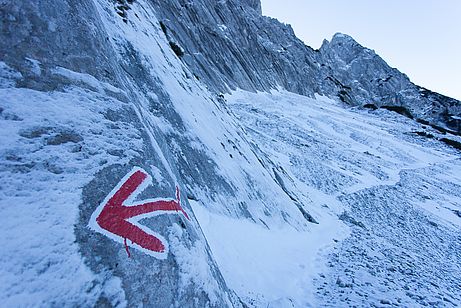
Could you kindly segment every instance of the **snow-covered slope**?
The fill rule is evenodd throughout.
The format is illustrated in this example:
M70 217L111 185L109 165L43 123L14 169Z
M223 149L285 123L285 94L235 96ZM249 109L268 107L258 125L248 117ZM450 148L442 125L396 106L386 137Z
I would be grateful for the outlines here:
M208 88L181 55L181 46L175 45L156 16L163 16L158 1L142 0L60 0L20 1L6 0L1 4L0 82L0 301L6 307L27 306L267 307L341 306L354 303L365 306L400 301L403 306L439 302L439 306L459 304L460 244L459 224L460 202L459 154L439 141L448 136L386 111L345 110L338 102L319 96L315 99L284 92L261 93L233 92L227 99ZM247 76L237 80L218 78L213 81L225 88L255 77L267 89L289 79L249 69ZM199 1L164 1L162 9L192 7ZM252 6L250 16L259 14L259 1L248 0L240 3ZM232 0L229 12L244 8ZM154 246L153 236L158 238L164 247ZM296 68L296 61L284 67Z
M357 109L346 109L339 103L323 97L312 99L286 92L260 93L256 94L239 91L228 97L231 108L263 151L283 167L299 188L327 213L335 209L341 209L337 217L350 227L351 235L343 241L322 261L328 264L327 269L318 269L314 281L314 286L306 285L316 295L313 306L367 306L391 304L407 307L426 306L454 307L461 305L461 215L461 159L459 153L436 140L436 131L388 111L369 111ZM433 138L421 137L416 132L435 135ZM212 250L222 248L210 241ZM298 241L293 235L284 241ZM289 273L289 277L296 278L296 274ZM297 274L304 275L300 269Z

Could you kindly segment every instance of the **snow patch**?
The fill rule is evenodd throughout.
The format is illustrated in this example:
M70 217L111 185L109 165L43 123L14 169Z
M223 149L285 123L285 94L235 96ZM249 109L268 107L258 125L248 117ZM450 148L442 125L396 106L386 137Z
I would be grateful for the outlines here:
M93 88L98 90L100 93L104 93L104 89L115 93L120 93L124 92L119 88L115 87L108 83L100 81L93 76L85 73L81 73L77 72L61 67L57 67L51 71L55 74L59 75L73 81L81 82L86 84Z
M5 88L15 86L17 80L22 79L23 77L21 73L15 70L2 61L0 61L0 88Z
M41 76L42 72L40 67L41 63L41 62L35 59L30 58L26 58L26 60L30 62L31 66L31 70L33 74L37 76Z
M333 239L339 240L348 235L347 227L338 227L337 222L332 221L313 226L310 231L299 231L287 224L282 224L278 227L268 228L245 219L237 219L213 213L209 211L197 201L189 200L190 203L211 248L213 254L228 285L242 298L247 302L253 302L255 306L266 306L271 304L280 307L284 303L293 303L296 307L307 306L313 299L312 288L312 279L325 269L322 253L334 244Z

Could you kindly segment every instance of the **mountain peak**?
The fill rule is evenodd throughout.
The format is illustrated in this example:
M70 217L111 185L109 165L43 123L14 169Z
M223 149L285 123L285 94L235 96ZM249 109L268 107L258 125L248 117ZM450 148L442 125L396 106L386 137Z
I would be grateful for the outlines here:
M358 45L359 46L363 48L365 48L359 44L354 38L346 34L340 33L339 32L334 34L330 42L329 43L333 45L339 45L346 44L350 46Z
M343 33L338 32L333 35L333 40L350 40L355 41L352 37L348 35Z

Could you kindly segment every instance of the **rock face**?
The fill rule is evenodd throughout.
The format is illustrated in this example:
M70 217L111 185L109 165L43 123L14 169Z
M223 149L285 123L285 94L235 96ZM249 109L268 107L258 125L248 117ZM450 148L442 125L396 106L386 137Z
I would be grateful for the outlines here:
M176 43L184 49L184 54L181 58L191 69L198 78L209 86L214 92L225 92L237 88L254 91L258 90L267 91L281 86L287 90L307 95L313 95L318 89L315 80L319 73L319 68L316 52L303 44L300 40L296 38L291 27L280 23L274 19L263 17L252 5L248 5L248 1L216 1L201 0L197 1L175 1L168 3L161 1L151 1L154 5L168 40Z
M255 10L261 14L262 13L262 9L260 0L244 0L242 2Z
M1 231L6 240L0 257L3 280L0 295L6 306L29 305L128 306L179 307L189 306L204 307L241 306L240 300L225 283L189 204L190 200L227 216L250 220L266 228L283 223L304 231L315 220L295 190L280 184L289 181L283 173L273 173L277 166L261 154L257 146L250 141L222 100L205 88L179 59L183 44L166 41L155 7L148 1L52 1L7 1L0 5L1 21L0 66L1 176ZM108 232L96 232L92 226L97 209L106 203L133 168L141 168L153 177L152 184L145 187L137 201L155 198L174 198L176 185L180 188L182 205L189 217L173 213L142 219L139 223L142 228L162 238L170 249L159 257L148 255L128 238ZM164 8L187 6L195 3L161 2ZM258 3L250 2L253 14L257 15ZM24 205L18 215L16 204Z
M129 42L129 35L121 30L124 24L114 3L103 1L4 1L1 7L2 115L13 114L16 121L10 122L11 117L2 117L2 127L9 129L2 141L2 181L10 183L2 188L2 214L13 224L9 227L2 223L2 233L14 235L14 240L7 241L1 257L3 277L9 277L2 287L1 296L7 306L27 305L114 306L126 305L185 306L193 296L198 306L222 306L235 301L211 258L205 241L193 219L189 221L180 215L165 215L146 224L171 243L177 241L180 245L170 245L169 257L164 261L152 262L153 258L132 248L130 258L120 250L121 245L89 229L90 216L122 178L136 165L154 175L154 185L147 189L145 198L154 196L173 197L176 182L183 189L183 205L187 200L187 192L173 161L173 155L163 153L174 142L167 143L151 115L148 120L141 115L151 109L156 115L165 112L177 128L171 130L177 132L186 130L159 80L149 74L149 68L139 64L145 56ZM14 219L12 204L23 203L28 218ZM205 159L202 172L213 172L213 166ZM187 263L191 259L196 267L206 266L198 272ZM200 151L196 151L195 161L201 161ZM156 37L157 26L148 30ZM191 254L189 260L184 259L184 250ZM135 90L138 86L144 89L144 94ZM139 14L147 22L148 16Z
M325 41L320 50L313 50L298 39L289 25L283 24L272 18L261 16L259 7L252 2L235 0L221 1L212 1L202 0L182 3L179 1L169 2L153 0L167 37L184 48L185 53L182 59L200 79L216 92L225 92L237 88L264 91L280 87L299 94L310 96L317 93L337 98L348 104L361 106L371 104L378 106L393 106L402 107L412 116L459 132L459 123L453 119L461 113L460 102L417 86L412 83L406 75L391 67L371 50L363 47L347 35L336 34L330 42Z
M459 132L459 128L450 121L450 117L460 114L460 102L456 100L433 92L413 84L406 75L391 67L372 50L362 47L349 36L337 33L330 42L325 41L320 50L323 60L325 70L323 72L324 80L334 81L336 88L333 92L343 101L352 105L361 105L374 104L378 107L400 107L407 116L421 119L450 128L452 130ZM332 94L331 87L323 92L328 95Z

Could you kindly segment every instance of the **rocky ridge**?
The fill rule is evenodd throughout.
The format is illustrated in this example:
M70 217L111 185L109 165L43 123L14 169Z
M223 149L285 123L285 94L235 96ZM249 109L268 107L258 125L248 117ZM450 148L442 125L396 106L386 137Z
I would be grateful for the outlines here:
M226 92L239 88L252 91L266 91L280 87L292 92L312 97L316 93L339 99L349 105L356 106L398 107L393 109L414 118L421 119L435 125L460 133L461 102L413 84L406 75L391 67L372 50L362 46L349 36L337 33L330 42L326 40L319 50L315 50L306 45L296 37L291 27L272 18L261 15L261 1L240 1L236 0L216 1L207 0L185 1L159 1L153 0L162 28L169 40L180 46L184 51L181 58L200 80L204 82L215 92Z

